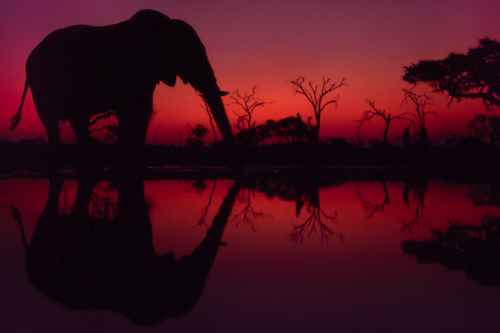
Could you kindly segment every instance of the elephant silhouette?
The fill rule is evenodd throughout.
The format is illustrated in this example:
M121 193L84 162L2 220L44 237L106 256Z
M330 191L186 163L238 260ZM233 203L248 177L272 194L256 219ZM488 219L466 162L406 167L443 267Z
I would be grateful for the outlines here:
M52 32L30 53L26 65L26 79L20 108L11 121L11 130L15 129L21 118L21 112L28 88L30 88L38 115L45 128L51 149L55 153L60 149L59 122L68 121L73 129L78 144L82 150L90 144L89 121L93 116L114 110L118 123L118 139L126 151L139 151L143 148L152 112L153 92L160 81L173 87L178 75L185 84L189 83L205 100L225 142L233 144L233 135L221 97L227 94L219 89L204 46L193 28L181 20L172 19L154 10L141 10L126 21L112 25L100 27L81 25L72 26Z
M76 309L107 309L121 313L139 326L149 326L160 322L168 317L185 314L193 308L203 291L205 283L216 257L223 233L240 187L237 181L230 188L204 239L192 253L177 260L172 252L161 255L156 254L152 242L152 230L145 198L143 182L139 177L117 180L118 205L117 214L113 221L95 219L89 213L89 203L98 177L83 177L78 180L76 201L68 214L58 214L59 199L64 179L60 176L51 176L49 188L49 193L45 208L37 221L30 245L24 240L26 251L26 274L33 285L45 295L69 307ZM12 207L14 217L22 228L21 214Z

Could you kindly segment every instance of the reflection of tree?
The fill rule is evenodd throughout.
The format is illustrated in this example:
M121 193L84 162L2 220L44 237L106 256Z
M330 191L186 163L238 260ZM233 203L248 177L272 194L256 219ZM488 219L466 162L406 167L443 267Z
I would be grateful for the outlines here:
M470 225L461 225L457 222L449 226L446 231L433 230L433 236L431 239L424 241L411 240L403 242L401 246L404 253L416 256L418 262L422 264L435 263L441 264L450 270L456 270L463 269L468 277L484 285L500 285L500 218L493 218L486 216L481 222L480 226Z
M304 207L307 207L307 217L304 222L294 226L289 238L298 243L303 243L304 235L311 236L319 231L322 243L329 240L332 236L338 236L343 241L343 235L335 231L329 226L327 222L337 224L337 212L332 215L325 213L320 204L320 184L326 185L326 181L324 184L320 180L310 179L304 175L300 177L291 177L284 180L261 181L258 185L258 190L264 193L269 197L278 197L287 201L295 201L295 215L299 217Z
M255 198L255 192L263 193L268 198L278 197L282 200L295 202L295 214L298 218L306 206L306 219L301 223L294 226L290 236L291 239L298 243L303 243L304 235L310 236L319 232L322 243L327 241L334 236L338 236L343 242L344 236L333 230L329 223L337 224L337 213L331 214L326 213L322 208L320 204L320 184L327 185L318 180L307 179L309 177L297 177L295 175L291 177L279 178L260 178L254 179L250 178L245 181L237 199L244 206L233 214L232 222L241 223L248 225L254 230L254 220L264 218L272 218L272 215L256 211L253 206L252 199Z
M237 227L241 222L245 225L249 225L252 231L254 229L253 220L261 218L270 217L272 216L261 212L257 212L253 209L251 201L253 196L255 198L255 192L256 184L254 183L251 184L247 183L245 187L242 189L238 195L237 200L239 203L243 203L244 205L243 209L233 215L231 222L235 222Z
M207 188L207 184L205 179L201 178L197 178L194 180L190 181L190 184L192 188L196 189L196 191L201 192L202 192Z
M296 215L299 216L302 207L307 205L307 212L309 215L303 223L295 226L291 234L291 239L297 243L303 243L303 237L305 233L309 236L317 233L318 226L321 236L321 242L328 242L329 238L338 235L341 241L343 242L344 238L342 234L336 232L325 223L323 219L329 220L336 225L337 221L337 214L335 211L334 215L327 215L320 206L319 186L304 191L297 196L297 200Z
M207 204L203 210L203 214L198 221L197 226L201 226L204 225L206 226L205 218L208 213L208 210L211 204L213 196L216 186L217 182L216 179L214 179L212 188L211 192L209 196L209 199ZM204 185L204 188L206 188L206 182L203 181Z
M305 175L293 175L280 179L261 179L253 186L260 192L265 194L269 198L277 197L283 200L295 202L295 215L299 217L304 207L307 207L307 216L303 223L294 226L290 236L292 240L298 243L303 243L304 235L311 236L319 231L322 242L328 241L332 236L338 236L343 241L343 235L333 230L328 224L328 222L335 224L337 223L337 212L332 215L327 214L321 207L320 202L320 187L329 185L324 179L320 180L313 177L310 178ZM253 209L247 213L253 216Z
M390 205L390 199L387 187L386 181L384 179L383 184L383 188L385 197L384 200L381 204L375 204L371 203L369 199L366 199L362 197L361 192L358 186L356 184L356 187L358 195L358 199L362 202L363 212L368 214L365 217L365 221L374 217L376 213L385 211L384 210L386 205Z
M411 197L412 201L415 205L414 213L412 217L408 221L406 218L402 218L403 222L403 229L409 229L409 230L418 225L425 225L426 223L424 212L424 203L425 193L427 189L427 182L423 180L417 180L415 181L411 181L406 183L403 191L403 198L406 205L411 209L410 197L410 193L412 193Z
M497 181L491 181L486 183L478 184L473 185L467 194L467 198L471 200L475 206L495 206L500 207L500 183Z
M116 218L118 209L118 201L116 188L115 184L108 181L104 181L97 184L91 196L89 204L89 215L94 218L101 219L108 219L113 220Z

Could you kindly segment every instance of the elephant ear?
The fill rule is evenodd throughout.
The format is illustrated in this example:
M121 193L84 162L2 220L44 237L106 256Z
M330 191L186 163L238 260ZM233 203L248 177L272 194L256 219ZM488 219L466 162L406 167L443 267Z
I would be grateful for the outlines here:
M168 75L161 79L161 81L171 87L174 87L176 82L176 75Z

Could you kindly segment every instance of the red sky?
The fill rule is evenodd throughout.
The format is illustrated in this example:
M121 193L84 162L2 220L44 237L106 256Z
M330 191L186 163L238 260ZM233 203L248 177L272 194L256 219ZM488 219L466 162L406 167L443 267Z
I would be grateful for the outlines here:
M500 3L495 0L455 0L393 1L343 0L339 1L319 0L298 1L256 0L250 2L220 1L135 1L99 0L75 1L59 0L45 1L11 0L0 3L0 106L0 140L32 139L45 134L29 94L23 110L23 119L14 133L8 130L11 116L15 114L20 103L25 77L24 64L32 49L52 30L76 24L105 25L117 23L130 18L138 9L149 8L160 11L170 17L184 20L193 26L203 41L222 90L248 92L255 83L259 86L259 98L275 102L255 111L254 118L259 123L271 118L276 120L301 113L303 120L312 115L312 111L303 96L294 96L289 81L299 76L319 82L324 75L338 82L345 76L349 85L338 90L340 97L338 109L326 109L322 121L321 135L353 138L355 131L354 119L360 119L365 108L365 98L375 100L377 106L393 114L409 111L409 107L401 108L402 89L411 87L402 81L403 67L422 59L438 59L446 57L450 52L466 52L469 47L475 47L480 39L486 36L500 40L500 25L498 21ZM185 129L186 124L204 123L209 128L208 117L199 105L199 99L191 87L179 83L174 89L160 84L155 93L155 107L158 112L150 126L148 143L178 143L177 132ZM466 134L466 122L476 113L485 111L481 101L453 103L449 109L444 95L435 95L435 102L428 110L442 112L441 118L428 119L428 132L431 137L438 138L450 131L456 134ZM382 119L374 119L365 129L365 139L380 138L382 134ZM226 108L231 121L235 121L238 107L231 105ZM389 133L390 137L400 136L405 126L401 123ZM419 86L419 92L430 91L429 87ZM67 142L75 141L71 136L65 135Z

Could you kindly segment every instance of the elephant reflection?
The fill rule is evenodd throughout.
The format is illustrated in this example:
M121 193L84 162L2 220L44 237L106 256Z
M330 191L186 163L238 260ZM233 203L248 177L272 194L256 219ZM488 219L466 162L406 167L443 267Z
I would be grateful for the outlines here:
M26 250L26 273L33 285L48 296L72 308L81 309L97 308L114 310L123 314L138 325L145 326L154 324L170 316L177 316L188 312L195 304L203 291L205 283L221 243L221 238L240 186L235 182L228 192L203 241L192 253L177 260L172 252L162 255L155 254L152 241L152 230L142 180L138 178L130 179L118 179L116 183L118 195L118 211L115 221L98 220L89 216L89 202L98 179L84 178L79 180L76 200L69 214L58 214L60 192L64 179L55 177L50 182L48 199L45 207L37 222L31 242ZM20 214L13 214L14 218L20 223Z
M445 232L433 230L433 238L425 241L419 241L411 240L403 242L401 246L404 253L415 256L419 263L425 264L430 263L437 263L441 264L450 270L456 270L463 269L468 277L484 285L500 285L500 218L494 218L486 217L479 226L471 225L461 225L457 223L450 225Z
M80 25L72 26L52 32L31 52L26 64L26 80L21 105L18 112L12 119L11 130L15 128L20 120L22 107L29 86L38 115L46 130L49 143L55 151L59 145L59 121L68 121L75 132L78 145L85 147L90 143L89 120L95 115L114 110L119 124L118 134L119 140L125 147L141 148L144 144L152 110L153 92L160 81L173 87L178 75L185 84L189 83L205 99L225 141L232 144L233 136L221 97L228 93L220 91L203 45L193 28L183 21L172 19L154 10L141 10L126 21L114 25L99 27Z

